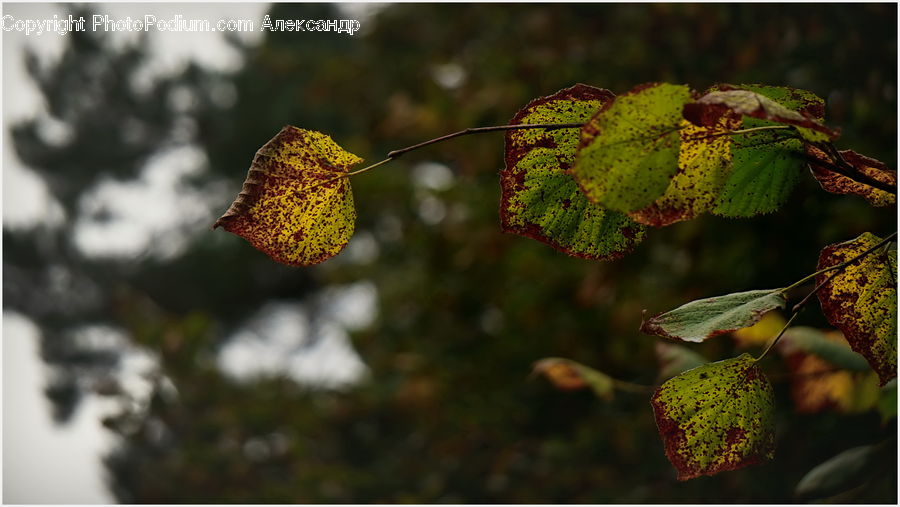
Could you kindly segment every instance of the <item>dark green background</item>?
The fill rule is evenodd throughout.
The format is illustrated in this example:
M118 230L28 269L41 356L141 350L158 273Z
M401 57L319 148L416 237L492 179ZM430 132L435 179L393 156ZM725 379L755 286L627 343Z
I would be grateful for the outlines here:
M161 355L160 370L177 388L178 397L155 396L147 414L124 410L107 424L123 441L107 459L113 492L127 502L446 502L475 503L790 502L795 484L813 466L849 447L881 441L896 433L894 421L884 425L875 411L854 416L794 414L786 382L777 382L777 459L766 465L680 483L664 456L646 396L620 393L613 403L602 403L586 392L563 393L528 377L532 361L549 356L570 357L620 378L648 384L656 380L655 339L638 333L642 309L660 312L695 298L736 291L784 286L813 271L821 247L868 231L883 236L896 229L896 209L872 209L860 198L827 194L806 176L780 213L737 221L709 216L658 230L621 262L599 263L567 257L540 243L499 232L497 172L502 166L503 134L488 134L441 143L354 179L359 231L371 231L380 245L377 263L353 264L333 260L306 270L277 265L238 238L205 228L191 231L191 248L166 262L143 256L112 261L85 257L72 244L71 227L4 232L4 305L36 320L43 332L42 354L60 376L48 389L60 422L69 417L93 379L116 364L116 353L97 354L74 346L67 333L79 324L105 322L126 329L132 340ZM188 113L198 127L195 140L210 158L209 170L189 183L199 188L213 178L225 178L236 195L255 150L287 123L328 133L348 150L374 162L389 151L467 127L503 124L531 99L580 82L621 92L648 81L687 83L699 90L719 82L787 85L811 90L827 100L827 121L844 129L839 144L896 166L896 4L388 5L353 36L331 33L267 33L259 45L241 47L247 64L235 73L217 73L191 66L140 96L128 80L143 65L144 45L117 50L97 34L72 33L62 59L52 67L30 66L53 114L77 133L68 145L51 145L32 121L11 126L17 155L45 178L73 222L79 215L78 199L105 175L125 181L136 177L148 156L169 142L177 118L168 95L185 86L196 96ZM211 358L233 330L269 300L311 297L324 287L364 280L375 283L380 313L374 325L352 337L371 374L365 381L342 392L316 390L279 378L242 385L222 377ZM409 169L424 160L440 161L454 170L458 184L436 196L465 212L465 218L427 226L419 218ZM867 486L840 498L845 501L896 502L894 454ZM278 5L271 10L273 19L346 19L330 5ZM42 281L50 264L65 266L78 280L71 292L48 294ZM455 90L442 89L432 77L433 67L452 62L464 68L467 79ZM288 446L257 462L241 451L243 443L275 435ZM726 337L693 348L713 359L735 356L734 344ZM137 121L146 132L138 143L119 142L123 126ZM234 87L236 103L222 108L210 99L222 85ZM379 227L388 215L399 219L402 238L392 242ZM798 324L826 326L815 304L799 317ZM103 97L103 109L86 108L91 95ZM765 364L775 373L785 370L779 358ZM485 327L485 314L503 317Z

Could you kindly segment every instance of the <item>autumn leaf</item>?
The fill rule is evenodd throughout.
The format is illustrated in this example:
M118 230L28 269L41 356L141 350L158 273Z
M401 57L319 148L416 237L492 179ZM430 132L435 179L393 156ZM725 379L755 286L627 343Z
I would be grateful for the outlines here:
M840 332L834 331L826 332L806 327L795 327L787 330L778 345L778 349L785 358L791 373L791 394L796 410L801 413L815 413L825 410L835 410L842 413L858 413L871 409L878 402L879 392L877 375L871 370L863 357L852 351Z
M722 189L712 210L714 214L727 217L745 217L774 212L784 204L798 182L805 163L802 143L789 132L781 131L757 131L734 137L732 152L733 167L728 179ZM742 126L746 129L767 126L765 122L746 118Z
M717 215L728 217L748 217L775 211L783 205L796 185L806 165L804 145L793 130L751 130L763 127L779 126L778 123L753 117L744 117L741 129L752 131L732 136L732 170L715 203L712 212ZM740 88L767 98L790 110L820 122L824 116L824 101L811 92L792 88L756 85L740 85ZM720 84L714 91L732 90L736 87ZM722 109L728 108L720 104L717 109L713 108L715 114L721 114ZM685 117L691 117L690 106L686 105Z
M825 101L814 93L806 90L791 87L756 84L741 84L736 86L724 84L714 88L719 90L738 89L746 90L763 96L774 101L790 110L799 112L806 117L822 122L825 116Z
M614 394L614 382L612 378L601 372L571 360L560 358L545 358L534 363L533 374L542 374L557 388L563 390L577 390L590 387L598 397L607 401L612 399Z
M648 334L690 342L702 342L713 337L752 325L759 321L765 313L777 308L785 308L787 299L779 289L774 290L757 290L737 293L698 300L687 303L673 310L655 316L641 323L640 331Z
M567 172L573 163L579 140L580 128L509 130L506 135L505 169L500 173L501 194L500 215L503 230L542 241L572 256L602 260L616 259L631 251L644 237L644 228L621 213L611 211L589 201L572 178ZM513 117L510 124L545 123L574 123L586 121L603 105L613 100L614 96L610 91L578 84L547 97L538 98L530 103Z
M305 266L319 263L337 254L346 246L354 230L356 214L349 180L346 176L352 166L363 160L345 151L327 135L287 125L256 153L241 191L229 208L215 223L213 228L221 227L246 239L255 247L277 261L288 265Z
M810 170L823 189L829 192L837 194L852 194L862 196L872 205L878 207L890 205L897 203L895 195L854 180L846 176L835 172L828 168L827 164L815 161L831 162L831 158L818 148L808 144L806 150L812 159L809 163ZM861 155L851 150L844 150L839 152L841 158L860 173L874 180L896 187L897 183L897 174L880 161Z
M802 138L809 142L815 142L832 141L839 136L838 132L827 127L807 112L796 111L760 93L754 91L729 87L725 85L720 85L719 89L709 92L692 103L685 106L685 117L693 120L703 125L707 124L707 120L711 115L720 114L724 110L729 110L737 114L775 123L794 126Z
M896 376L897 362L897 329L896 250L892 249L885 251L875 251L858 261L848 265L828 282L831 272L821 273L815 278L818 284L824 284L817 294L828 322L842 331L853 350L861 354L878 374L882 385ZM870 233L864 233L853 240L827 246L821 252L817 269L821 270L851 260L879 243L881 239Z
M711 475L759 463L774 456L774 395L770 383L748 353L739 357L700 366L675 377L664 383L653 396L651 401L659 432L663 440L666 455L677 471L677 480L686 480L705 475Z
M707 126L697 126L683 119L680 133L680 144L677 164L678 168L663 195L646 208L628 214L631 218L643 224L659 227L694 218L712 208L728 178L732 168L731 140L728 133L741 125L740 118L727 112Z
M663 83L653 83L639 86L609 102L586 123L582 130L580 146L571 172L588 198L610 209L625 213L642 209L650 205L665 192L677 170L681 142L682 108L692 97L688 86Z

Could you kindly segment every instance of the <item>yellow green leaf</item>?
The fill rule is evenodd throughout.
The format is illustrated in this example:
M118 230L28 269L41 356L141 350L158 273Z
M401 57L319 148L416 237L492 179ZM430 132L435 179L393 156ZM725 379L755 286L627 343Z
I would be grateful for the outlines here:
M356 214L349 180L346 176L352 166L363 160L344 150L328 136L319 132L286 126L256 153L241 191L224 215L217 220L213 227L221 227L246 239L255 247L277 261L288 265L303 266L319 263L337 254L346 246L354 230Z
M704 475L711 475L759 463L774 456L774 394L770 383L749 354L744 354L739 357L708 364L692 369L665 382L654 394L651 401L659 432L664 442L666 455L677 471L677 480L686 480Z
M689 86L663 83L640 85L604 106L582 129L580 146L571 172L588 198L609 209L626 213L647 207L665 192L678 167L679 147L681 140L679 131L682 125L682 107L692 99Z
M535 129L509 130L506 135L505 169L500 173L501 195L500 215L503 230L538 240L570 255L589 259L610 260L618 258L631 251L644 237L644 228L623 214L606 209L588 200L568 171L574 159L579 140L580 128L562 128L553 130ZM601 107L615 98L610 91L578 84L546 97L541 97L531 102L513 117L510 124L561 123L585 122Z
M678 170L671 180L664 194L648 207L628 214L636 221L646 225L659 227L694 218L712 208L731 172L731 147L732 141L727 133L740 127L741 123L740 117L728 114L724 114L707 126L697 126L686 120L682 120L681 139L678 157Z
M897 330L896 249L885 250L880 249L849 265L825 284L831 272L819 274L816 279L817 283L825 283L817 294L824 313L829 322L843 332L852 349L862 355L879 375L882 385L896 376L897 362ZM840 264L856 257L879 243L881 239L870 233L864 233L853 240L827 246L822 250L818 265L819 270Z
M745 116L740 130L751 131L732 136L733 143L731 150L733 167L712 211L716 215L730 217L747 217L762 213L770 213L781 207L790 195L806 165L803 143L794 129L770 130L753 130L779 126L776 122ZM750 84L738 87L768 98L787 108L815 121L821 121L824 116L824 100L809 91L785 87L776 87ZM721 115L721 109L727 109L726 105L707 106L687 104L685 108L685 116L698 124L704 123L707 108ZM732 85L717 85L712 91L734 90Z

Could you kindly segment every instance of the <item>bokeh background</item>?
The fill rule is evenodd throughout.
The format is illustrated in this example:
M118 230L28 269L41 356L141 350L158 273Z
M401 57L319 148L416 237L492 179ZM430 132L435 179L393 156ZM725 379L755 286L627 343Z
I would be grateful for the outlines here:
M648 80L687 83L699 91L717 82L787 85L811 90L827 100L827 121L844 129L839 144L897 166L897 8L895 4L653 4L119 5L3 5L18 18L105 13L138 16L148 12L199 18L299 19L360 19L360 33L147 34L91 32L35 37L4 31L3 262L4 501L98 501L149 502L681 503L790 502L797 482L815 465L852 446L886 442L896 451L896 422L879 412L798 414L790 398L784 363L776 356L766 361L777 393L777 457L769 464L679 484L663 452L646 395L623 393L607 404L584 392L561 392L528 375L533 361L553 355L572 358L625 380L651 385L657 378L656 339L638 333L643 308L657 313L698 297L786 285L813 271L821 246L870 231L883 236L896 228L896 209L872 209L859 197L827 195L806 177L780 213L737 221L709 216L651 232L633 254L612 264L569 258L538 242L501 233L497 214L503 134L466 137L415 152L352 181L359 215L356 235L342 255L313 268L279 266L238 238L209 228L238 192L254 152L287 123L328 133L345 148L373 162L395 149L468 127L503 124L531 99L580 82L621 93ZM896 503L895 451L854 489L838 498L845 501ZM712 360L740 353L730 337L692 347ZM798 318L802 325L827 327L815 304ZM36 408L56 424L55 433L24 417Z

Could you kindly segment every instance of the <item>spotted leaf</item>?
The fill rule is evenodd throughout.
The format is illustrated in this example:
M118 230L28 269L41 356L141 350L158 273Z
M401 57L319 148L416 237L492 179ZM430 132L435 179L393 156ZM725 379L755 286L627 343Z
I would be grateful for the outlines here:
M740 118L725 111L723 115L708 126L697 126L686 120L682 120L678 161L678 168L663 195L647 207L629 214L635 220L644 224L659 227L694 218L712 208L731 171L731 145L732 141L727 133L738 128L741 124Z
M803 143L796 132L789 130L760 130L732 136L732 170L713 208L713 214L729 217L746 217L775 211L784 204L798 181L806 165ZM770 99L784 107L812 120L821 121L824 114L824 101L811 92L791 88L754 85L740 85L745 90ZM780 125L779 123L753 117L744 117L741 130ZM699 116L698 112L691 113L689 104L684 112L686 117ZM721 85L713 91L732 90L731 85ZM727 106L720 105L713 109L717 115ZM694 118L698 122L702 123L702 119Z
M824 121L825 101L810 91L790 87L755 84L742 84L737 86L725 85L720 85L715 89L743 89L763 96L774 101L790 110L798 112L807 117L812 118L820 122Z
M643 322L640 329L645 333L690 342L702 342L713 337L755 324L769 311L786 306L786 299L780 290L756 290L703 299L690 302L675 309L655 316Z
M681 139L680 130L683 124L682 111L683 105L691 100L691 92L687 86L661 83L640 86L606 104L582 129L580 143L572 173L588 198L610 209L626 213L646 208L665 192L677 170Z
M823 189L829 192L837 194L850 194L859 195L866 199L870 204L877 207L890 205L897 203L895 195L854 180L831 170L828 166L832 160L821 150L811 145L806 147L807 154L812 158L809 164L810 170ZM842 158L857 171L863 175L883 183L896 187L897 183L897 174L880 161L858 154L851 150L844 150L839 152Z
M256 153L241 191L224 215L213 224L242 237L275 260L288 265L303 266L319 263L339 253L349 241L354 229L356 215L349 181L346 175L351 167L363 159L345 151L328 136L322 133L286 126Z
M766 90L758 89L754 91L745 89L731 88L726 85L720 85L719 89L711 91L690 104L686 106L685 116L694 119L704 119L710 114L719 114L724 110L729 110L737 114L784 125L790 125L795 127L801 138L809 142L832 141L838 137L839 133L827 127L811 114L805 111L797 111L763 94ZM782 100L797 100L792 97ZM775 96L784 96L780 94Z
M896 376L897 362L897 294L896 285L897 261L895 248L888 251L878 250L849 265L821 288L817 294L828 322L843 332L852 349L862 355L879 375L882 385ZM827 246L821 252L818 265L819 270L851 260L877 244L882 240L870 233L864 233L853 240ZM817 283L824 283L832 273L828 272L816 276Z
M686 480L705 475L711 475L760 463L774 455L774 397L771 385L749 354L744 354L739 357L700 366L668 380L654 394L651 401L658 429L663 441L668 459L676 469L678 480Z
M614 382L612 378L601 372L571 360L560 358L546 358L535 362L532 373L544 375L556 388L564 390L577 390L590 387L599 398L606 400L612 400L614 393Z
M553 130L535 129L511 130L506 133L506 168L500 173L501 193L500 215L503 230L539 240L573 256L603 260L615 259L631 251L644 237L644 228L621 213L611 211L589 201L569 174L579 140L579 127ZM547 97L538 98L530 103L513 117L510 124L543 123L573 123L587 121L600 107L614 99L614 95L608 91L579 84Z

